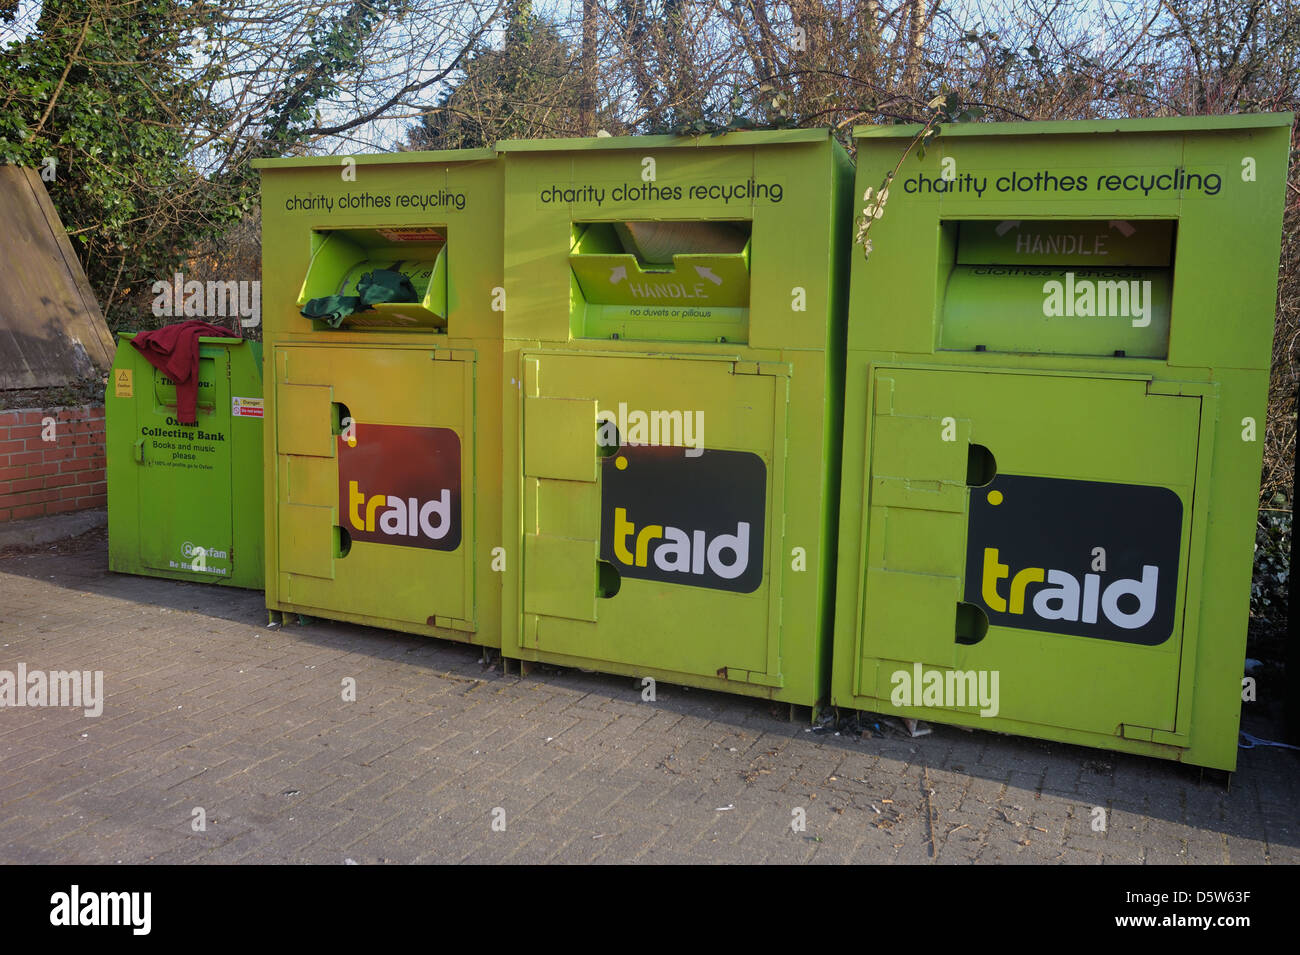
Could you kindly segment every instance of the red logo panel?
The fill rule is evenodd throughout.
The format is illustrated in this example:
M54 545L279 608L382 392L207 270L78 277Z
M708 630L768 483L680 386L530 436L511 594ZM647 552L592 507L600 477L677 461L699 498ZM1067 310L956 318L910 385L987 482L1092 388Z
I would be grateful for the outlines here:
M355 541L449 551L458 548L461 538L461 461L459 436L449 428L356 424L350 442L345 434L338 437L340 523Z

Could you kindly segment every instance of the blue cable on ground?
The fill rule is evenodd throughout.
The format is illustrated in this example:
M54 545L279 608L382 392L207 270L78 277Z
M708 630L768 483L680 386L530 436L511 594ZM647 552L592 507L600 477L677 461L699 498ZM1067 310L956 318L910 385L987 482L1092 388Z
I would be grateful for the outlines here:
M1250 734L1243 731L1239 731L1239 748L1244 749L1253 749L1259 746L1267 746L1300 751L1300 746L1258 738Z

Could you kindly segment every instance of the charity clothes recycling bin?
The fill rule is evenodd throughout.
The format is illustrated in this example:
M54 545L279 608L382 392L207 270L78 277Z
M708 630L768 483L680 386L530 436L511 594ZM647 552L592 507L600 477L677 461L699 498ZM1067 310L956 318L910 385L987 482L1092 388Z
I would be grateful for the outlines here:
M490 149L260 161L262 184L264 338L267 350L267 605L270 611L338 619L496 647L500 630L500 340L502 307L500 165Z
M122 334L106 388L106 467L110 571L261 589L263 585L263 428L261 344L237 338L199 337L195 425L182 424L178 417L177 386L130 344L135 334Z
M505 162L504 524L508 543L503 599L503 657L594 669L812 706L824 700L829 661L830 593L839 444L846 236L851 228L851 162L826 129L689 138L665 136L498 143Z
M1230 771L1235 766L1254 535L1266 408L1290 115L947 126L933 148L907 157L892 184L884 214L872 225L870 258L854 250L848 326L844 448L832 692L835 705L1152 755ZM858 197L880 186L916 131L907 127L857 129Z

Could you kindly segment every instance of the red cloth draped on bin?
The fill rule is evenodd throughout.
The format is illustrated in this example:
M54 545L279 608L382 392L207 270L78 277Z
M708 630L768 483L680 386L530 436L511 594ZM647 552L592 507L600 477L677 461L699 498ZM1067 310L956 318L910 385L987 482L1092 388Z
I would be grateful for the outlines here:
M177 399L177 419L179 423L192 425L197 423L196 409L197 401L200 337L242 337L228 329L195 320L190 320L135 335L131 342L153 366L163 372L176 385Z

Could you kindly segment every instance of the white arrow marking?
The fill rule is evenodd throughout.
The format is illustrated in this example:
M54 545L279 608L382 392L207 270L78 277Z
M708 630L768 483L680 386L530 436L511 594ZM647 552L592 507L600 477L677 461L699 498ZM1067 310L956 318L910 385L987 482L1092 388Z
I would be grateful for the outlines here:
M1126 221L1118 220L1109 220L1108 226L1120 232L1126 237L1131 236L1137 230Z
M616 284L620 281L626 279L627 275L625 266L619 266L611 268L610 283L612 284Z
M1000 237L1004 235L1013 228L1018 228L1021 224L1021 220L1003 220L995 229L996 234Z
M722 278L715 275L709 268L696 266L695 270L700 277L709 281L716 285L720 286L723 282Z

